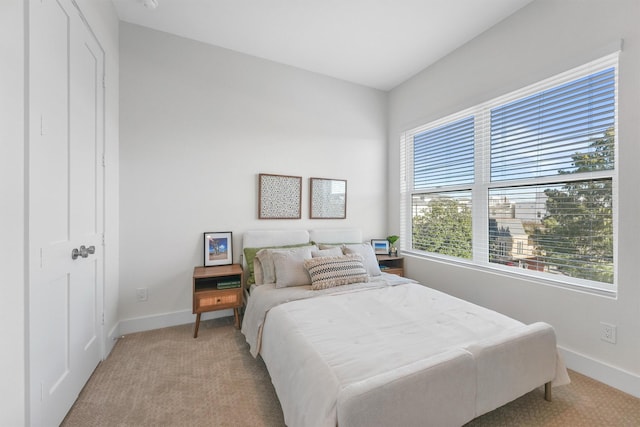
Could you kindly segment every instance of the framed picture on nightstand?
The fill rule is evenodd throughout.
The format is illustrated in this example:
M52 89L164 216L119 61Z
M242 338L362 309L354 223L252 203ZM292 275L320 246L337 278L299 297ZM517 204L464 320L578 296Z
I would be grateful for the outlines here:
M371 244L373 248L376 255L388 255L389 253L389 242L385 239L371 239Z
M206 232L204 235L204 266L208 266L229 265L233 263L232 232Z

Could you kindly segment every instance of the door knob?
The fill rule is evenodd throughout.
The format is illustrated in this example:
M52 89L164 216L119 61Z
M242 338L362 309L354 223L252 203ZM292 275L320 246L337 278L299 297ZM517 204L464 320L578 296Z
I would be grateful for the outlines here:
M87 258L90 254L94 254L95 252L95 246L86 247L83 245L81 245L80 248L74 248L72 251L72 259L74 260L78 258L78 257Z

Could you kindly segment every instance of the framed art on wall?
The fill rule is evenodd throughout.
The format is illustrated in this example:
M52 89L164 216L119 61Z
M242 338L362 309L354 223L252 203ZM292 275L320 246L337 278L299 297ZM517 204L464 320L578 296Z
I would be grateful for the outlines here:
M296 176L277 175L269 174L259 174L258 219L301 219L302 177Z
M229 265L233 263L232 232L206 232L204 235L204 266L208 266Z
M346 212L347 181L338 179L310 178L310 219L346 219Z

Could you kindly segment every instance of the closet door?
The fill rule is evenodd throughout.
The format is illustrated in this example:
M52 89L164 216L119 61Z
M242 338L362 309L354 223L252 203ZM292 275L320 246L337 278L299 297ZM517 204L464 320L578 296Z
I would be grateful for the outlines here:
M29 4L29 331L30 425L59 425L102 357L103 275L103 203L104 97L103 78L104 54L72 0L31 0Z

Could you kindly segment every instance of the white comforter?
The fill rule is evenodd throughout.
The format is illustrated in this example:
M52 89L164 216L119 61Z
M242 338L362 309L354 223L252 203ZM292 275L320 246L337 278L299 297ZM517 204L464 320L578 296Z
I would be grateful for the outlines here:
M383 395L378 392L379 384L399 384L400 389L410 400L414 394L434 393L429 401L433 406L431 423L447 425L461 424L477 416L477 405L474 350L476 343L488 338L518 334L526 325L508 317L396 276L385 275L375 281L313 292L307 287L276 289L271 285L262 285L254 288L248 303L242 328L253 355L261 354L269 371L288 426L335 426L340 419L342 424L356 424L355 420L376 421L367 418L367 414L374 414L379 401L388 401L389 393L399 393L391 387ZM393 419L410 423L413 415L402 409ZM460 399L443 407L438 399ZM439 386L423 390L425 382ZM547 381L554 378L555 364ZM517 389L515 399L524 392ZM555 346L555 335L550 345Z

